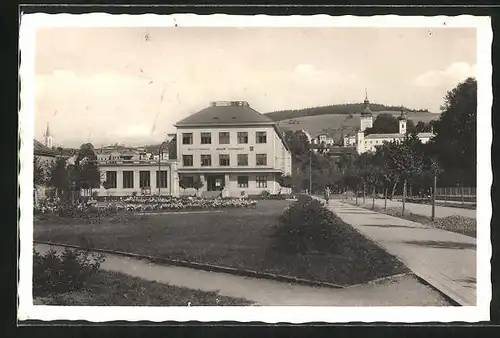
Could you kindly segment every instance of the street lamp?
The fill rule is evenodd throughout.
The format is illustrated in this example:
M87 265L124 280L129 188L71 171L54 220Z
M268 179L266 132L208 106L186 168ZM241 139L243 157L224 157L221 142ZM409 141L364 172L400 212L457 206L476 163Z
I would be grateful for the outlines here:
M159 147L158 152L158 173L157 177L158 191L158 197L160 200L161 192L161 176L162 178L161 171L161 159L162 149L169 144L167 142L163 142Z
M309 192L311 196L312 194L312 150L313 149L309 148Z

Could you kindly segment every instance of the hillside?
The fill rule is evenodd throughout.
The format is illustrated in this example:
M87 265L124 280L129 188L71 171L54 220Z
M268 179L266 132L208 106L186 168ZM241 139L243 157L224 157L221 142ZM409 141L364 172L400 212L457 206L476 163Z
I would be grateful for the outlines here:
M311 116L283 120L278 122L279 126L282 130L290 130L294 131L303 129L307 131L314 137L321 133L327 132L329 134L338 141L343 135L356 132L360 124L360 113L356 114L330 114ZM412 120L415 124L419 121L429 122L429 121L438 119L440 115L427 112L416 112L414 113L408 113L408 119ZM380 111L378 112L373 112L373 119L375 119L377 115L384 113L389 113L395 116L399 116L401 111Z
M364 103L354 103L352 104L339 104L319 107L315 107L293 110L285 110L266 113L266 115L275 121L279 121L303 117L312 116L336 114L345 115L360 113L364 107ZM400 112L402 107L400 106L390 106L374 103L370 103L370 107L373 112ZM403 107L408 114L421 113L429 113L429 111L424 109L416 110Z

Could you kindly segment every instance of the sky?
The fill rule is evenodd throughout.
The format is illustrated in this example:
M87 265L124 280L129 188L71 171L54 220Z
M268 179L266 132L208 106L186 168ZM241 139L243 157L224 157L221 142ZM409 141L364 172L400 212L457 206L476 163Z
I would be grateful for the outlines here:
M175 132L174 124L181 119L206 107L211 101L244 100L261 113L286 109L296 109L342 103L362 102L367 91L370 102L426 109L438 113L446 92L468 77L476 74L476 30L465 28L191 28L63 28L38 28L36 36L35 73L35 137L40 140L48 122L56 146L77 147L87 141L99 146L117 143L131 145L162 143L167 133Z

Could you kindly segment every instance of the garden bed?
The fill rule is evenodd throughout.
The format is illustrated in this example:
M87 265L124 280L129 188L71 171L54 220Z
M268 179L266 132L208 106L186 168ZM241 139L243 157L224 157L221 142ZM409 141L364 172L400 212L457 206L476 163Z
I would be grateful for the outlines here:
M396 274L407 272L407 268L395 258L379 248L344 222L335 224L336 235L332 237L331 250L327 252L306 252L298 254L287 254L273 249L272 236L279 222L279 218L292 202L286 201L269 200L258 202L255 208L228 209L218 213L169 214L141 216L128 221L118 222L103 221L99 224L85 224L84 222L69 224L48 219L35 220L34 233L35 240L74 245L80 245L84 241L91 248L114 250L163 258L168 258L282 275L342 285L353 285Z
M163 284L125 275L120 273L103 271L102 270L90 277L85 288L81 290L55 294L34 294L34 304L49 305L86 306L184 306L188 305L195 306L206 306L225 305L231 306L242 305L251 305L252 303L247 300L222 296L215 292L208 292Z
M106 213L111 214L123 211L145 212L148 211L167 211L208 210L234 208L242 208L255 207L257 201L249 199L213 199L186 197L187 198L169 197L154 198L152 197L129 197L114 201L103 202L91 201L64 205L54 201L48 201L35 207L34 214L54 214L65 215L79 213Z

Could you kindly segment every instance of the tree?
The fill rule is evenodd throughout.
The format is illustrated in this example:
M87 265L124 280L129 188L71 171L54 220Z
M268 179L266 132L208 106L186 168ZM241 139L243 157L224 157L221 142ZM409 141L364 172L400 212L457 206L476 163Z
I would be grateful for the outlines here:
M426 132L431 132L433 128L433 126L434 120L433 120L429 122L420 121L416 124L415 129L417 133Z
M282 175L278 181L281 187L288 188L292 188L293 184L293 180L291 176L289 175Z
M183 175L179 177L179 184L180 188L185 189L189 188L189 183L190 183L187 177Z
M407 128L407 133L413 134L417 134L419 132L417 132L415 124L413 120L409 119L407 121L406 130ZM399 125L398 127L398 132L399 130Z
M56 195L59 195L59 192L63 192L63 194L68 191L70 186L70 182L69 171L68 171L66 159L62 158L58 158L53 165L50 170L50 185L56 189Z
M477 137L476 133L477 95L477 81L473 78L469 78L460 83L446 94L440 118L435 122L434 127L435 136L430 143L445 173L441 177L443 183L450 185L460 184L476 186L476 160L477 156L476 151Z
M33 166L34 170L33 174L34 184L35 187L41 186L45 184L47 180L47 175L46 168L42 162L42 160L37 156L36 155L33 159Z
M106 192L108 197L109 197L109 189L111 188L111 184L106 180L103 182L102 183L103 188L107 191Z
M196 190L198 196L199 189L201 189L204 185L203 181L202 181L200 176L196 176L194 179L193 186Z
M98 165L97 158L93 145L90 143L86 143L81 146L78 152L77 157L75 161L75 165L73 168L74 172L72 176L76 179L77 188L82 189L89 190L89 195L90 197L93 188L98 188L101 183L101 177Z
M414 135L407 135L401 143L395 142L387 143L381 146L376 152L380 151L380 157L382 155L384 164L383 169L386 178L391 177L398 182L403 182L403 208L402 212L404 215L407 188L407 184L413 180L423 168L424 164L424 156L422 142Z
M177 159L177 141L175 136L168 144L168 149L169 159Z
M365 129L365 135L371 134L390 133L394 133L398 132L399 128L399 123L397 119L392 115L387 113L383 113L378 115L375 119L373 123L373 127Z

